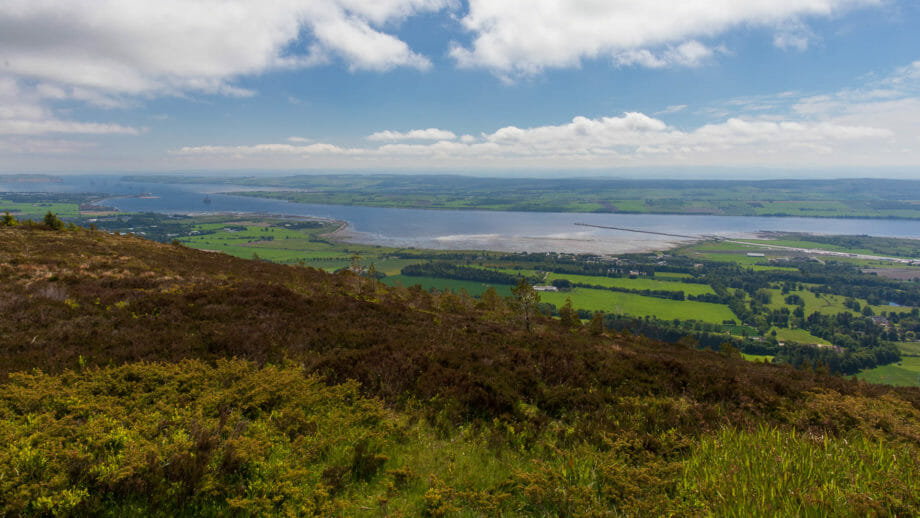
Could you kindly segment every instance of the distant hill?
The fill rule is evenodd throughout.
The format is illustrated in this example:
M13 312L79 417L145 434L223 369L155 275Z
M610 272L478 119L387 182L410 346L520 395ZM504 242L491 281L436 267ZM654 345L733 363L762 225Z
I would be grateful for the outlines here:
M0 508L4 514L251 514L430 515L557 515L740 514L754 504L769 514L920 514L920 390L883 387L784 366L748 363L729 351L709 352L542 318L528 331L513 300L479 300L452 294L388 287L348 271L335 275L308 268L267 263L83 229L53 231L39 224L0 228Z

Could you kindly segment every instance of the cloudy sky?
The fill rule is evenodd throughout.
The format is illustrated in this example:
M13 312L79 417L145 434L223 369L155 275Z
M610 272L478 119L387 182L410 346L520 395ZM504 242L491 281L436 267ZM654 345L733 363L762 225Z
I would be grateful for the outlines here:
M429 171L564 174L707 174L749 176L768 171L794 171L798 174L920 177L920 2L909 0L327 0L254 2L247 0L0 0L0 172L80 171Z

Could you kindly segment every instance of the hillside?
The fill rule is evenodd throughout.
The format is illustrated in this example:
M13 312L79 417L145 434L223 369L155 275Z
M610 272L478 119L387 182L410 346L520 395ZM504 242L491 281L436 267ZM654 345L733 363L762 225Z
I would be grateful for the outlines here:
M919 513L920 390L883 387L785 366L750 363L731 353L722 354L541 319L528 331L512 300L482 300L387 286L349 272L333 275L309 268L256 261L82 229L56 231L37 225L0 228L0 377L0 508L4 514L222 514L234 509L245 514L548 515L748 514L755 508L769 514L915 514Z

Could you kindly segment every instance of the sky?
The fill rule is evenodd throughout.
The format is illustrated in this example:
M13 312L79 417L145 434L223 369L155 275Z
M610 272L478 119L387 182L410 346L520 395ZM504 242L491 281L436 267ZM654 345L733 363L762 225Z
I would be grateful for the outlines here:
M456 172L475 174L555 176L772 177L805 176L920 177L920 1L907 0L326 0L254 2L249 0L0 0L0 172Z

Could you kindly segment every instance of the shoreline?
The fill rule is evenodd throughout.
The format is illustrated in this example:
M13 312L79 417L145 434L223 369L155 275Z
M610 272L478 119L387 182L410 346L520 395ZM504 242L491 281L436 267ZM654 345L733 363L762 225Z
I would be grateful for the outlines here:
M270 190L213 192L210 194L218 194L247 197L251 198L284 201L295 203L318 205L364 207L373 208L436 211L466 211L507 212L520 212L542 214L546 213L579 215L588 214L645 215L688 216L764 218L792 218L815 219L844 220L873 220L920 221L920 214L916 217L873 215L852 216L848 215L833 216L815 215L785 214L729 214L713 212L680 212L634 211L570 211L548 210L500 209L485 207L471 207L463 206L455 207L407 206L352 203L327 203L319 201L313 201L305 202L287 198L267 196L259 196L251 193L260 192L312 192L307 189L289 189L275 188Z
M566 225L558 225L544 231L538 228L522 229L516 234L507 234L502 231L515 232L515 228L498 227L478 234L474 228L441 229L434 228L416 235L391 235L360 231L340 214L335 217L291 214L282 207L272 208L276 210L260 211L165 210L152 212L191 216L257 217L330 223L336 227L320 236L335 242L403 249L501 252L510 253L552 253L612 257L634 253L665 252L711 239L774 239L786 234L800 234L829 235L819 232L760 230L733 230L722 232L693 235L625 228L634 226L628 223L622 227L631 233L656 235L657 239L601 235L577 231L574 218ZM118 199L137 197L130 195L108 197L92 201L95 206L105 206ZM616 229L622 228L607 225L588 224L582 226ZM509 211L487 211L496 215ZM670 214L665 217L679 218L684 216ZM394 210L385 208L367 207L379 210Z

